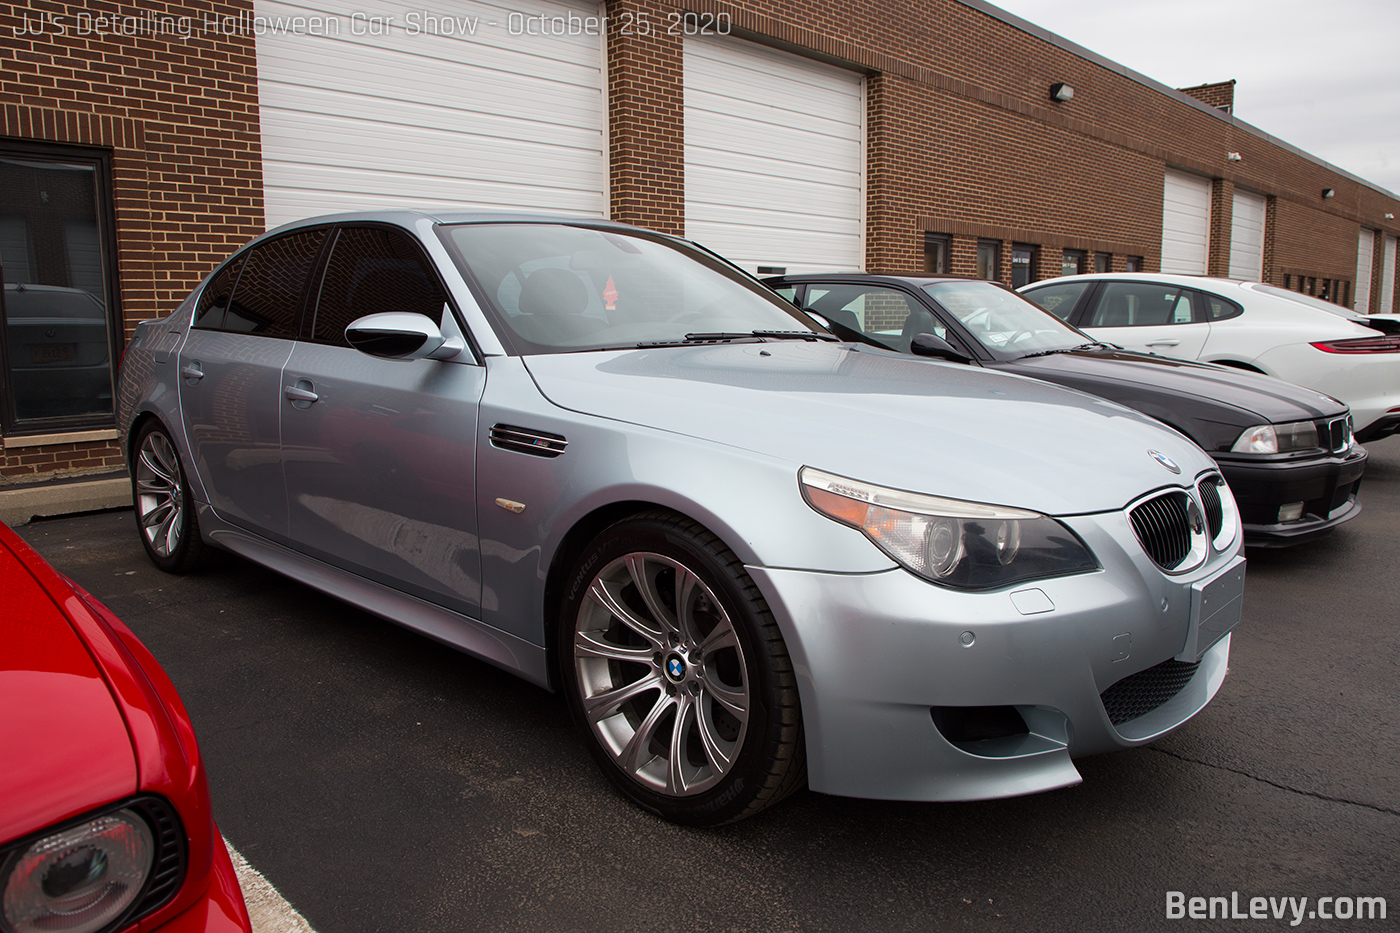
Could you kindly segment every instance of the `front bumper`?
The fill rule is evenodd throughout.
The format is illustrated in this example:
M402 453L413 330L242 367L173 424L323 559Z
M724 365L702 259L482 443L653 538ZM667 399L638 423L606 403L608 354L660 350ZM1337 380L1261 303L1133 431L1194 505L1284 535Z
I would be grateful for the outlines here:
M1193 670L1178 660L1192 634L1192 603L1205 583L1244 571L1237 543L1190 573L1168 578L1142 552L1123 512L1065 519L1097 556L1104 568L1092 573L1038 581L992 592L961 592L933 586L900 569L872 574L837 574L757 567L748 568L781 626L798 675L808 758L809 787L820 792L869 798L932 801L988 799L1044 791L1080 782L1071 758L1142 745L1180 726L1209 702L1224 680L1229 654L1229 634L1213 644ZM1166 701L1111 718L1101 694L1110 687L1151 669L1186 670L1190 679ZM1013 708L1027 726L1023 734L985 738L949 732L947 712ZM1126 688L1154 679L1155 672L1127 681Z
M1221 470L1239 506L1247 546L1274 547L1289 546L1320 537L1359 514L1361 507L1356 495L1369 456L1363 447L1354 445L1343 455L1293 461L1216 458ZM1281 524L1278 519L1280 505L1303 502L1302 518Z

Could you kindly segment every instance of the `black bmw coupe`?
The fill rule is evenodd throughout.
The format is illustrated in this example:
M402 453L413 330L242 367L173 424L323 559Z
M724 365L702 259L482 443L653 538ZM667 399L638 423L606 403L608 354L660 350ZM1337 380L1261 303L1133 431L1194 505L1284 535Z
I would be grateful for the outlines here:
M840 338L919 355L1016 373L1081 390L1148 414L1191 438L1216 460L1239 503L1247 546L1283 547L1322 536L1360 513L1357 491L1367 460L1366 450L1354 441L1348 406L1331 397L1257 373L1127 351L1097 341L996 282L966 279L849 274L771 276L764 282L816 318Z

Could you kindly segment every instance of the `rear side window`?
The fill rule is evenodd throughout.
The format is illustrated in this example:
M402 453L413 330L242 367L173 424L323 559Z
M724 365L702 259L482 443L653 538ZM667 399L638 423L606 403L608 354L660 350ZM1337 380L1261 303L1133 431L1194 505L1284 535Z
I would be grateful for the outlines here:
M249 251L223 320L221 330L292 339L297 336L297 317L304 301L306 285L328 233L325 227L291 234L263 243Z
M388 228L342 228L333 249L319 297L313 329L316 342L349 347L344 335L346 327L356 319L370 314L394 311L424 314L441 327L445 297L436 277L423 259L421 252L408 234Z
M192 326L197 328L217 330L222 328L225 313L245 258L247 254L240 254L215 274L201 295Z
M1112 282L1104 285L1096 305L1088 320L1080 326L1093 327L1155 326L1192 323L1193 318L1191 293L1176 286L1152 283Z
M1022 295L1062 320L1068 320L1082 295L1088 289L1090 282L1074 282L1046 286L1025 292Z
M1215 295L1206 293L1197 293L1204 304L1208 321L1218 321L1234 317L1242 314L1242 308L1233 302Z

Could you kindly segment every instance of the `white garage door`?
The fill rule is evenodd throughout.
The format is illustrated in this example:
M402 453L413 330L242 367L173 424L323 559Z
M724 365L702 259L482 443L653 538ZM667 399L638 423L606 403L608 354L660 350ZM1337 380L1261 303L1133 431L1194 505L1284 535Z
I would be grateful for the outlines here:
M265 19L257 40L266 213L269 226L329 211L394 207L517 209L607 215L607 169L603 38L581 27L603 12L598 4L563 5L540 0L509 0L505 6L472 0L447 0L431 5L353 0L309 0L303 5L257 0L256 12Z
M685 200L687 234L750 271L778 269L791 273L861 269L864 263L863 228L864 186L864 86L860 75L729 37L692 37L684 44Z
M1267 202L1265 197L1247 191L1235 190L1233 200L1229 277L1257 281L1262 280L1265 222Z
M1360 231L1358 246L1358 261L1355 290L1354 310L1363 315L1369 313L1369 303L1372 278L1374 243L1374 231L1363 227Z
M1209 179L1168 169L1165 174L1163 205L1163 232L1161 272L1205 275L1207 270L1210 212L1211 184Z

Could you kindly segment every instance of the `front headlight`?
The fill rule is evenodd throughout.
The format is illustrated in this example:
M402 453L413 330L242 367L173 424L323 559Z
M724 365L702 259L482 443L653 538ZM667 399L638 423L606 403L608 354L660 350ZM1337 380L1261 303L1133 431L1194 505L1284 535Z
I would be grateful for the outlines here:
M12 854L0 870L3 886L2 909L5 929L17 933L93 933L111 925L132 906L149 877L156 847L146 822L130 809L121 809L51 834Z
M1319 440L1316 425L1312 422L1306 421L1279 425L1263 425L1252 427L1243 432L1231 448L1232 452L1263 454L1272 454L1319 447Z
M1004 586L1025 580L1097 570L1098 564L1085 545L1063 524L1038 512L931 496L886 488L803 467L798 475L804 498L813 509L836 521L860 530L881 550L906 569L934 583L962 589L981 589Z

